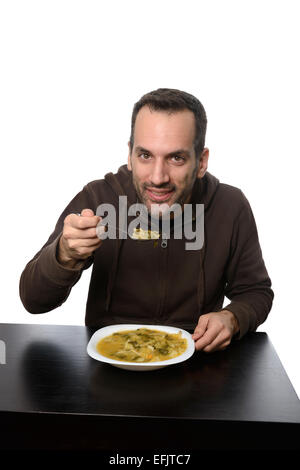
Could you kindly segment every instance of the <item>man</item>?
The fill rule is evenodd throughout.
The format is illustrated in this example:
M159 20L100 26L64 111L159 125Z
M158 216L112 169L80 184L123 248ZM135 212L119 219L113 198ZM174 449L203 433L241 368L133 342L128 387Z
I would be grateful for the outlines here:
M20 295L25 308L32 313L43 313L58 307L67 299L72 287L79 279L83 270L93 265L86 310L86 324L97 326L119 323L166 324L184 328L193 332L196 348L208 352L225 349L234 337L239 339L248 332L253 331L265 320L272 306L273 294L270 280L263 261L254 218L248 201L240 190L222 183L207 171L209 151L205 146L206 116L203 106L193 95L174 89L159 89L143 96L135 105L133 110L129 146L128 164L121 166L117 174L108 173L104 179L90 182L70 203L60 216L54 231L47 242L24 269L20 281ZM153 207L161 220L165 205L170 208L177 204L185 211L185 205L204 205L204 244L197 250L186 250L185 238L164 240L160 239L136 240L130 237L102 240L97 230L101 221L96 209L103 203L110 203L119 211L119 196L126 196L130 204L141 203L152 213ZM224 295L232 301L223 309Z

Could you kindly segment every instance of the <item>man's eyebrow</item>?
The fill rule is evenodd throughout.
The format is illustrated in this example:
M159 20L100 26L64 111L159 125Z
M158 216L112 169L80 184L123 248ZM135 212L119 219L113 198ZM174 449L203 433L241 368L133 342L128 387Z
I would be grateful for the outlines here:
M136 152L140 152L139 151L147 153L151 153L150 151L146 149L141 146L136 146L135 149Z
M192 155L191 154L190 151L187 149L178 149L176 150L171 152L166 155L169 156L176 155L182 153L189 155L188 156ZM135 149L136 152L143 152L147 153L152 154L150 150L143 148L145 147L140 146L136 146Z

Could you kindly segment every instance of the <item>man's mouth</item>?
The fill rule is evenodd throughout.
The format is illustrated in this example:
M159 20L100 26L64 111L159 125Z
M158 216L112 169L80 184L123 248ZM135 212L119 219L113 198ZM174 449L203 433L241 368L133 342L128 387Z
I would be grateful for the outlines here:
M168 200L171 196L173 194L174 190L151 189L147 188L146 189L147 193L149 198L153 201L159 202Z

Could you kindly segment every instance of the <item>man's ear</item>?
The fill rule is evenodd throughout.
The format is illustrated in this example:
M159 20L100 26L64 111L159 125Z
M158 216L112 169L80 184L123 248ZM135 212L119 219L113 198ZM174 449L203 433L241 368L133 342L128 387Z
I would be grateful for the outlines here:
M198 178L203 178L203 177L205 174L208 167L209 151L209 149L208 148L204 148L199 158L199 161L197 175Z
M129 171L132 171L131 158L130 144L130 140L128 143L129 150L128 157L128 161L127 166Z

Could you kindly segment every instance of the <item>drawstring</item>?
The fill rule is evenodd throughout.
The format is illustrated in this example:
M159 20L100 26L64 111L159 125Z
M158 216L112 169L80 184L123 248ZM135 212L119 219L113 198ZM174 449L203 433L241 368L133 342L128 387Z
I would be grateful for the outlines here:
M105 309L108 313L110 307L112 292L115 281L118 265L119 255L123 239L116 238L115 243L115 248L113 257L113 261L109 276L107 287L106 301L106 305Z
M201 315L204 304L205 298L205 277L204 266L204 262L205 254L204 256L205 248L205 243L204 241L203 247L200 249L199 254L200 259L199 261L200 265L199 280L197 288L198 309L199 315Z
M205 271L204 266L206 251L206 241L207 239L206 234L206 230L205 219L204 221L204 236L203 245L199 252L200 261L200 270L199 275L198 290L197 294L198 300L198 311L200 316L203 312L203 308L206 302L205 275Z

